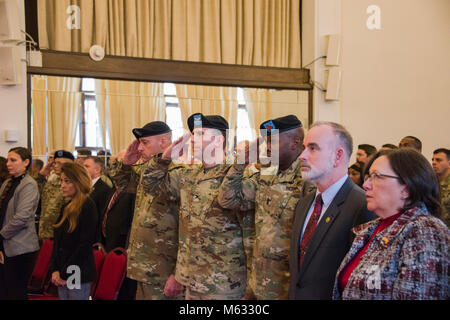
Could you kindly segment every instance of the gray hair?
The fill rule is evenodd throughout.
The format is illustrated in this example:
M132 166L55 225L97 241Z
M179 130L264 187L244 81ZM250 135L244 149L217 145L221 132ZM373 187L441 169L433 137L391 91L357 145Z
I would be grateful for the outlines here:
M337 138L337 141L339 145L345 149L349 159L351 155L353 150L353 140L351 135L345 127L340 124L333 122L322 121L318 121L318 122L313 123L310 128L311 128L324 125L330 127Z

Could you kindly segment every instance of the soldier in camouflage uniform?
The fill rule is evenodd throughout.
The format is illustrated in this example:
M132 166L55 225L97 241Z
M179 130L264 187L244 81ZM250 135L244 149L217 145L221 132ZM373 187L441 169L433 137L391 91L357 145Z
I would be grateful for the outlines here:
M445 148L441 148L434 151L433 154L432 165L440 184L440 189L442 209L442 219L450 229L450 150Z
M65 199L62 195L61 190L61 181L60 177L61 171L61 165L66 162L74 162L74 156L69 152L64 150L60 150L55 152L53 161L49 161L45 167L41 170L41 174L47 177L52 167L54 168L54 172L50 174L48 179L43 188L41 198L41 212L39 224L39 240L42 241L53 238L53 234L54 226L60 214L61 209L64 203L69 201L69 199Z
M264 167L257 171L250 172L245 164L236 164L229 171L223 182L219 194L219 203L222 207L231 209L238 208L245 211L255 209L255 236L251 269L250 274L250 290L247 288L246 299L287 299L289 286L289 266L290 240L295 208L300 198L306 193L315 190L311 184L305 184L301 177L299 156L303 148L303 140L304 134L301 122L295 116L291 115L263 122L260 129L266 129L268 134L266 138L270 152L276 152L280 149L279 166ZM270 134L273 129L278 129L279 135L279 144L272 139Z
M153 158L144 174L143 182L145 188L152 192L163 192L180 201L179 226L179 245L175 275L176 284L186 285L186 299L204 300L215 299L239 299L244 296L246 284L246 259L243 242L243 234L241 222L248 220L236 210L223 209L218 205L217 198L220 185L231 166L223 163L223 150L228 124L225 119L219 116L205 116L201 114L195 114L188 118L188 125L194 137L194 157L203 163L195 164L184 164L170 171L171 159L177 158L175 149L184 145L191 135L186 135L172 144L162 155ZM214 146L214 155L206 153L210 146ZM172 289L172 284L168 284L167 291L177 291Z
M170 275L174 273L178 248L178 204L166 193L159 193L149 194L144 188L142 173L148 168L148 161L153 155L164 151L171 143L171 130L164 122L156 121L132 131L137 139L128 148L124 156L114 160L109 170L109 175L114 181L120 190L127 190L129 183L136 183L137 187L134 213L129 240L127 262L127 277L137 281L137 300L154 300L169 299L164 293L164 286ZM180 293L174 299L182 299L184 294Z

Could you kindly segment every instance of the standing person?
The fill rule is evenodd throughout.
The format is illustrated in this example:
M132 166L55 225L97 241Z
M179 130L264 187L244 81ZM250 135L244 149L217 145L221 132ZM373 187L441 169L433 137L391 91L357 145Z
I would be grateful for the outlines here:
M170 275L174 273L178 248L178 205L168 193L160 192L156 194L150 194L144 186L143 174L147 170L148 162L152 156L163 152L172 142L172 131L166 123L159 121L147 123L144 127L133 129L133 133L136 138L129 146L124 154L120 154L112 162L109 172L117 187L115 199L122 203L111 203L114 199L110 199L111 211L104 216L105 235L110 241L119 230L114 231L110 229L114 222L116 210L123 204L132 200L134 195L126 194L135 186L136 192L134 208L127 209L134 211L127 249L127 278L137 281L136 300L160 300L169 298L163 293L165 284ZM184 299L184 294L180 293L174 299ZM126 219L127 211L123 210L121 219ZM172 170L175 166L171 166L168 170ZM109 214L113 214L110 220Z
M420 153L422 152L422 144L421 140L416 137L412 136L407 136L403 138L402 139L399 143L399 148L411 148L415 150Z
M363 181L363 169L365 164L357 161L349 167L348 172L349 175L353 182L360 187L362 187Z
M11 177L3 183L0 189L0 299L23 300L27 300L27 284L32 272L34 260L39 249L38 241L34 223L34 216L39 200L39 193L37 185L35 181L27 172L32 160L31 154L28 149L18 147L10 150L8 154L7 163L7 167Z
M7 163L7 159L3 157L0 157L0 186L2 185L4 181L8 179L9 175L9 174L6 163Z
M87 156L82 164L88 172L91 178L92 182L92 189L90 197L95 203L99 214L97 233L97 241L101 241L101 231L102 227L103 215L108 204L108 197L111 192L112 188L107 185L101 178L101 176L103 169L103 164L101 160L97 157Z
M186 286L186 300L236 300L244 297L246 280L246 265L241 222L240 212L221 208L218 203L218 194L221 183L231 166L224 163L225 155L227 122L222 116L197 113L190 116L187 122L193 138L193 152L196 164L181 165L171 170L172 159L176 159L187 151L187 140L192 136L187 134L176 141L160 156L152 157L143 179L144 187L151 192L161 192L169 194L179 203L179 242L175 273L169 277L164 292L168 296L176 295Z
M432 165L434 171L438 179L440 186L441 203L443 212L442 213L442 218L448 227L450 227L450 150L445 148L439 148L433 152Z
M43 188L41 196L41 213L39 223L39 231L38 235L41 242L53 238L54 225L60 214L61 208L68 200L63 198L61 191L61 181L60 177L62 164L69 163L74 161L74 156L69 152L64 150L60 150L55 152L53 160L49 160L45 167L41 170L40 174L49 178L48 179ZM51 173L52 168L54 172Z
M356 155L356 158L357 162L360 162L364 164L368 162L371 155L375 154L377 151L377 150L373 145L367 144L359 144L358 147Z
M337 273L334 291L334 299L374 299L378 300L421 299L437 299L450 300L449 269L449 258L450 231L439 218L441 207L439 201L439 186L432 168L426 159L416 151L407 148L390 151L379 151L368 164L364 185L366 191L367 205L379 218L354 229L356 237L349 252L344 259Z
M348 131L340 124L329 122L318 122L313 124L307 133L304 142L305 149L300 156L302 177L317 186L317 191L308 195L299 202L295 210L295 218L291 240L290 271L290 278L289 299L331 299L336 272L343 258L350 248L353 238L351 229L355 226L375 218L374 214L367 211L364 191L353 183L347 174L349 162L353 146L352 138Z
M246 299L287 299L289 286L289 262L290 242L295 206L305 191L305 185L301 175L301 163L299 156L303 149L304 130L300 121L294 114L266 121L261 124L260 128L268 149L268 155L279 151L279 165L273 167L271 174L264 174L260 171L252 172L252 167L248 167L244 164L235 164L228 172L219 191L218 202L225 209L238 209L242 211L252 210L254 215L253 222L254 238L251 259L249 286L246 291ZM278 143L274 138L275 134L271 133L277 129ZM252 148L256 149L254 141Z
M91 178L84 167L76 163L66 163L61 166L61 187L62 195L71 201L63 206L54 231L54 242L50 265L51 279L52 283L58 287L58 295L61 300L88 300L90 292L91 284L96 278L96 267L92 247L95 242L96 230L98 215L97 209L95 204L89 196L91 189ZM81 276L67 284L68 278L73 274ZM78 283L78 287L74 286Z

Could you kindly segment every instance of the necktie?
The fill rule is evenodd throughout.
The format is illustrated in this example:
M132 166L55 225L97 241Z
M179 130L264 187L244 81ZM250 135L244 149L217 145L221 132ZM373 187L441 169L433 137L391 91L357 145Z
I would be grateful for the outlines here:
M102 223L102 233L105 238L106 236L106 228L107 216L110 210L114 204L117 198L120 193L120 191L118 188L113 195L110 201L104 216Z
M323 203L321 194L318 194L316 198L314 207L312 215L311 215L304 232L300 246L299 263L299 269L302 263L308 247L308 245L313 235L322 210Z

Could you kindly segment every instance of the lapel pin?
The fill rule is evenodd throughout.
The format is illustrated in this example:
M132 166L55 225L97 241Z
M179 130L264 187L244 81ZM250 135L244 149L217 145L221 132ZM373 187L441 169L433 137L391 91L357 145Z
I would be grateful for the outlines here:
M329 223L331 220L330 216L329 218L328 216L325 221L327 223Z
M385 246L386 245L387 245L389 241L386 237L382 237L381 241L382 240Z

